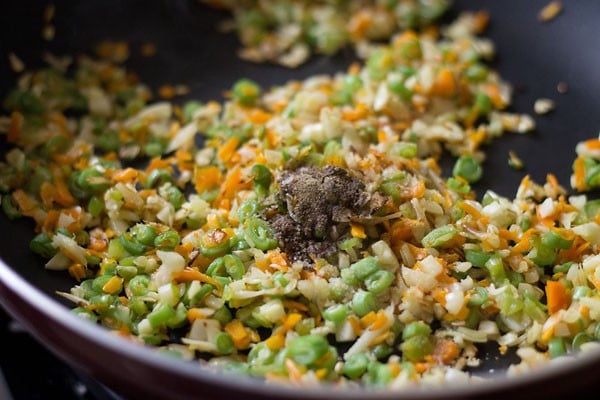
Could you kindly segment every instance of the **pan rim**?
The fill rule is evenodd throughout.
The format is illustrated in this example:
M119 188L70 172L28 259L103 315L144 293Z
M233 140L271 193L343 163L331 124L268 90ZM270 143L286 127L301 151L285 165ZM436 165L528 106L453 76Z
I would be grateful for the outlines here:
M215 388L232 388L231 375L221 373L199 363L193 368L189 368L190 362L165 357L153 349L142 345L132 345L131 341L113 334L100 326L86 322L74 314L66 307L34 286L10 267L4 260L0 257L0 305L14 318L22 324L33 337L47 347L60 358L85 369L91 366L82 365L71 354L67 354L53 343L21 312L16 308L18 304L10 304L9 296L14 296L16 300L40 312L55 325L59 326L69 333L78 335L86 341L95 344L98 349L122 354L135 363L157 369L165 373L174 374L190 383L209 385ZM268 397L315 399L328 397L341 394L350 399L409 399L437 399L462 398L466 396L480 396L500 393L506 390L516 390L536 384L541 384L569 373L573 374L600 363L600 345L575 357L570 357L515 376L501 376L483 380L482 384L464 383L436 385L431 387L409 387L389 391L351 390L326 386L306 387L301 390L291 385L271 385L261 380L248 377L236 376L235 388L238 392ZM97 366L90 367L93 375L105 375L97 371Z

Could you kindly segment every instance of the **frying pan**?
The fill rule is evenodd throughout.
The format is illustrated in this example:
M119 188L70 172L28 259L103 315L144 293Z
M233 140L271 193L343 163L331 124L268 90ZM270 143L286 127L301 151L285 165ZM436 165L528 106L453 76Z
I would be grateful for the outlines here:
M133 344L69 313L69 306L54 295L57 290L68 290L73 282L66 274L44 271L41 260L27 250L34 226L26 220L8 221L2 213L0 217L0 303L38 340L63 360L129 398L214 398L221 396L232 399L322 399L338 397L360 399L508 398L555 398L561 396L585 396L600 376L600 354L590 354L577 360L551 365L518 377L506 378L507 359L499 358L489 349L484 349L484 362L478 373L495 376L484 385L457 386L387 393L334 390L330 388L297 388L268 385L256 380L222 375L198 364L175 360ZM215 27L227 14L206 8L192 0L114 0L56 1L55 39L49 42L41 38L43 1L4 1L0 18L0 95L4 96L15 77L4 60L9 51L16 52L30 68L40 64L40 54L46 50L58 55L91 52L95 44L105 39L126 40L134 50L127 65L154 89L165 83L183 83L191 88L191 97L203 100L216 99L240 77L248 77L268 86L316 74L343 71L354 58L352 50L345 50L333 57L315 57L298 69L290 70L271 65L256 65L239 60L234 53L239 45L234 35L219 33ZM492 22L486 33L496 44L498 55L493 65L515 88L512 110L533 114L534 99L545 97L555 100L556 109L548 115L535 116L537 127L535 133L526 135L510 134L494 142L489 149L484 178L474 187L480 197L487 188L509 197L513 196L523 175L528 173L534 180L544 181L547 172L553 172L564 186L568 186L575 145L578 141L595 136L600 128L600 80L596 77L600 68L600 1L565 2L565 9L559 17L547 23L538 22L537 14L548 0L511 1L475 0L455 0L450 18L462 10L489 10ZM507 152L514 149L525 163L525 171L514 171L507 166ZM143 58L134 51L140 44L154 42L159 52L152 58ZM559 93L556 86L566 82L567 93ZM2 343L2 352L10 348L10 343Z

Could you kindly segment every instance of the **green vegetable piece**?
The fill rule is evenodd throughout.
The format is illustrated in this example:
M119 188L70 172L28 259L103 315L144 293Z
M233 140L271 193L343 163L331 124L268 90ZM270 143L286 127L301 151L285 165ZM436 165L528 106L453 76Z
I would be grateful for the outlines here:
M322 358L331 350L328 342L324 337L317 335L311 334L304 336L300 336L292 340L288 345L288 356L295 362L301 365L309 367L313 366L318 361Z
M173 178L171 174L167 170L158 168L152 170L147 177L145 186L148 188L157 188L168 182L169 183L173 183Z
M332 321L333 323L337 325L345 321L348 316L350 310L347 305L343 304L336 304L322 311L323 318L328 321Z
M543 233L541 237L541 245L554 249L570 249L573 243L573 239L569 239L565 238L558 233L552 230Z
M431 327L425 323L420 321L416 321L409 324L403 329L402 334L402 340L406 340L416 336L425 336L427 337L431 335Z
M375 296L370 292L359 290L354 295L352 299L351 306L352 310L360 317L361 317L372 311L376 310L376 303Z
M249 79L244 78L239 80L234 84L233 89L233 95L236 100L241 104L245 106L251 106L255 104L257 100L261 95L262 91L259 85L255 82Z
M164 326L166 326L170 319L176 316L176 311L170 304L159 303L152 311L152 312L148 314L147 318L150 324L154 328L158 328Z
M489 296L486 288L478 286L473 289L475 291L471 295L468 301L468 306L473 307L477 307L483 305L487 300Z
M278 242L274 237L274 232L270 225L265 221L257 217L251 217L246 220L244 232L246 236L246 240L257 248L264 251L277 247Z
M485 263L485 267L488 271L493 282L498 285L504 284L506 282L507 278L506 272L504 268L504 264L501 257L494 255L488 259Z
M180 238L179 234L175 231L170 230L158 235L154 240L154 245L158 248L164 250L168 250L166 251L173 250L180 242Z
M453 173L454 177L460 177L470 183L474 183L478 181L481 177L483 173L483 170L479 162L470 156L462 156L457 159L453 169Z
M411 337L407 339L401 344L400 348L402 352L403 359L414 362L423 360L425 356L426 356L432 353L434 348L433 344L431 340L428 336L422 335L417 335Z
M52 244L52 240L48 234L43 232L35 236L31 241L29 245L30 250L39 255L45 258L50 258L54 256L59 251Z
M361 259L350 266L350 269L353 273L356 278L362 281L367 277L380 269L380 265L379 260L375 257L372 256Z
M390 272L386 270L378 270L373 273L365 278L365 285L367 290L372 293L377 295L381 293L391 286L394 280L395 276Z
M355 353L347 358L342 369L342 373L346 376L351 379L356 379L363 375L367 370L370 361L368 357L363 353Z
M556 358L566 354L566 346L563 338L561 337L553 337L549 340L548 345L548 351L550 355L552 358Z
M429 232L421 241L422 245L426 248L436 248L442 246L447 243L455 237L458 231L453 225L444 225L446 226L439 227Z
M580 350L581 346L584 344L593 340L592 337L585 332L580 332L575 335L575 336L572 341L572 346L573 350L577 351Z
M234 343L232 337L228 333L222 332L217 334L215 338L215 342L217 349L218 353L222 355L229 355L233 353L235 349Z

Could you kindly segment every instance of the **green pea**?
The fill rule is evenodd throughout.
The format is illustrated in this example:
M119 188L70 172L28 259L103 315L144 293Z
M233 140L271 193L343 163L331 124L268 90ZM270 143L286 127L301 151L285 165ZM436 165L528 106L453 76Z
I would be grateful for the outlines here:
M111 275L102 275L95 278L94 279L92 285L92 289L97 293L103 293L103 288L105 285L112 277Z
M456 177L460 177L471 183L477 182L481 177L483 173L483 170L479 162L470 156L460 156L457 160L453 168L453 175Z
M1 205L2 203L2 208L6 216L11 220L13 220L21 217L22 214L18 207L13 200L12 196L8 195L3 195Z
M223 326L225 325L232 320L233 317L231 312L228 307L224 306L223 306L214 313L212 317L213 318L219 321Z
M179 210L185 201L185 197L181 191L175 186L169 186L166 190L166 197L169 202L174 206L175 210Z
M140 274L135 276L130 279L128 284L128 288L131 292L133 296L142 296L146 295L150 291L148 287L151 281L150 276L145 274Z
M229 334L224 332L221 332L215 336L215 342L217 349L218 353L222 355L228 355L233 353L235 349L234 343L232 338Z
M131 232L134 237L136 241L146 246L154 246L154 241L157 235L156 229L149 225L143 224L136 224L131 230Z
M130 255L137 256L144 254L147 250L147 247L141 243L140 243L132 237L131 233L124 233L119 236L119 240L125 251L127 251Z
M109 188L110 184L109 180L105 177L103 173L95 168L88 168L80 172L78 176L77 181L78 186L88 193L98 194L103 192Z
M255 215L258 210L258 203L254 200L249 200L242 203L237 210L237 214L240 222L243 223L250 217Z
M402 339L405 340L417 336L424 336L428 337L431 333L431 327L423 322L418 321L408 324L403 330L402 335Z
M300 336L290 341L288 345L288 354L291 359L297 363L304 366L311 366L321 359L330 349L329 343L327 341L324 337L318 335L310 334L312 335Z
M420 361L427 355L432 354L434 346L431 340L428 336L421 335L417 335L409 338L404 341L400 346L402 353L403 358L409 361L414 361L412 362Z
M168 182L169 183L173 183L173 178L171 174L165 169L156 168L152 170L148 175L146 179L146 188L157 188Z
M203 105L203 103L199 101L195 100L193 100L185 103L183 109L184 122L190 122L193 118L196 111L200 109Z
M360 317L361 317L376 309L376 302L373 293L360 290L354 294L352 299L351 306L353 311Z
M147 318L150 324L153 328L157 328L162 326L166 326L170 319L176 316L176 310L169 304L160 303L148 314Z
M52 244L52 240L47 233L42 232L34 237L31 241L29 245L30 250L39 255L45 258L50 258L54 256L59 251Z
M582 332L578 332L575 336L572 341L572 348L577 351L580 350L581 346L585 343L592 341L592 337L587 334L588 333Z
M477 307L482 305L487 301L488 297L488 291L483 287L478 286L474 288L474 292L470 297L468 302L468 306L473 307Z
M244 231L248 242L252 244L257 248L264 251L277 247L278 241L274 237L274 232L270 225L265 221L257 217L249 217L246 222Z
M366 289L370 292L374 294L379 294L386 290L393 283L395 276L390 272L386 270L379 270L370 275L365 279L365 283Z
M265 166L260 164L257 164L252 167L251 171L251 175L253 179L253 182L258 191L263 194L268 193L269 187L271 183L273 178L271 173L269 169Z
M357 379L364 374L367 370L370 361L368 357L363 353L355 353L347 358L342 369L342 373L346 376L351 379Z
M88 202L87 211L94 217L98 217L104 210L104 204L103 200L96 196L92 196Z
M482 92L478 92L476 95L475 100L475 107L479 114L485 115L489 113L491 110L493 106L492 102L489 96Z
M322 315L325 320L330 321L337 325L345 321L349 313L348 305L343 304L336 304L322 311Z
M155 247L164 250L173 250L180 242L180 238L179 234L175 231L170 230L158 235L155 239L154 242Z
M566 354L566 346L563 338L561 337L552 337L548 342L548 353L549 351L551 357L554 358L561 356Z
M260 86L255 82L251 80L246 78L242 78L235 83L232 90L234 98L241 104L245 106L250 106L254 105L262 93Z

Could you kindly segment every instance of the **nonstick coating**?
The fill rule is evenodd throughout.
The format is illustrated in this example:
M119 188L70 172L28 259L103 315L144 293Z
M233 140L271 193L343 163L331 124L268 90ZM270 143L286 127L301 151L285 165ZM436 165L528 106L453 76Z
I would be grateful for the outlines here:
M173 360L128 343L98 327L81 321L68 312L68 306L54 294L56 290L67 290L74 283L66 274L44 271L42 260L29 252L28 243L33 235L33 225L26 220L8 221L2 213L0 217L0 303L40 341L63 359L118 391L133 398L239 398L431 398L548 398L585 393L600 375L594 372L600 365L600 356L596 354L574 363L550 367L523 377L508 379L501 376L507 364L490 353L481 371L493 370L501 374L486 385L393 393L332 392L325 389L302 390L270 386L254 381L221 376L196 365ZM600 80L597 73L600 69L600 2L595 0L567 2L561 16L547 23L538 22L537 15L548 0L455 0L451 18L461 10L489 10L491 22L486 34L496 45L498 55L493 65L515 88L512 110L530 113L536 118L537 130L531 135L509 134L489 145L484 178L474 187L480 197L488 187L507 197L513 196L522 177L527 173L536 181L544 181L547 173L552 172L567 189L575 145L578 141L596 136L600 128ZM56 38L50 42L42 40L42 11L47 1L3 1L0 19L0 94L3 98L16 76L5 61L9 51L16 52L31 68L40 64L40 55L46 50L58 55L90 53L95 44L105 39L127 40L133 51L128 66L154 89L165 83L188 85L192 91L190 97L203 100L222 99L222 93L241 77L250 77L266 87L317 74L343 71L355 57L349 49L334 57L317 57L298 69L291 70L271 65L257 65L241 61L234 55L238 45L235 35L219 33L215 25L227 15L222 12L208 9L191 0L112 0L56 1ZM533 102L541 97L554 99L557 108L548 115L536 116L533 112ZM525 171L515 171L507 166L507 152L514 149L526 165ZM155 43L158 51L153 58L142 58L136 50L140 44ZM566 83L569 91L562 94L557 91L557 84ZM10 347L10 343L2 343L2 352Z

